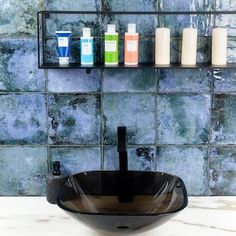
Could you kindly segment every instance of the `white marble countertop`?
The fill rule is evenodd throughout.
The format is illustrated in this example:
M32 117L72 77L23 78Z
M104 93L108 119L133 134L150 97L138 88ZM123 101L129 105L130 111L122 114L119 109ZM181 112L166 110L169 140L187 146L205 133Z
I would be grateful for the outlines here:
M79 236L77 235L85 236L100 236L105 234L99 233L82 225L70 217L55 205L48 204L45 198L39 197L0 197L0 235L5 236ZM156 229L140 234L140 236L158 235L159 236L190 236L236 236L236 197L190 197L188 207L177 215L176 217Z

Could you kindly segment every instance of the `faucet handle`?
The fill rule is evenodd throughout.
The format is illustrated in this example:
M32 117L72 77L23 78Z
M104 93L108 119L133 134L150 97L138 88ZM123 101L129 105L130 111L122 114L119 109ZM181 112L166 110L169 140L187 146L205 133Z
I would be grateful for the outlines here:
M118 144L118 152L127 152L127 137L126 132L127 128L125 126L121 126L117 128Z
M55 176L59 176L61 174L60 167L60 162L58 161L54 161L53 164L53 170L52 174Z

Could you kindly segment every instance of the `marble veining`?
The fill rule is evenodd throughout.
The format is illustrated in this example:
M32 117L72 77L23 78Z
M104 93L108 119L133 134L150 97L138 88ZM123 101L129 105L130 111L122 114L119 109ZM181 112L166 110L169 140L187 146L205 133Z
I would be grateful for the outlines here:
M45 234L62 236L66 234L73 236L79 235L100 236L104 235L108 236L112 236L112 234L106 234L95 231L79 223L67 215L57 206L48 204L45 198L8 198L0 198L0 208L1 206L0 217L1 221L0 228L1 233L8 236L23 235L27 236L31 235L40 236ZM153 235L166 236L177 236L181 235L185 236L189 235L194 236L202 235L203 236L234 236L236 233L235 217L236 217L236 197L190 197L188 207L168 222L150 231L145 232L139 235L142 236L149 236Z

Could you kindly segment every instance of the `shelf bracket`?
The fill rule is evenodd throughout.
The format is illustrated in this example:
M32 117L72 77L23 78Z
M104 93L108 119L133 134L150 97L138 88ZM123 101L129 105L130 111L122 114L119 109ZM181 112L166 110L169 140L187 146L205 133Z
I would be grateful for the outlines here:
M93 69L89 68L86 68L86 74L91 74L91 70Z

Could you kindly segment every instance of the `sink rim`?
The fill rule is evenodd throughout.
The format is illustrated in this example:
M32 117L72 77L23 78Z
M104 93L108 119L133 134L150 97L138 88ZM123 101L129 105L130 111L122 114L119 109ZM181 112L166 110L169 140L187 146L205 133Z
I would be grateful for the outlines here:
M60 188L57 195L57 199L56 203L59 207L67 212L75 214L87 215L91 215L120 216L150 216L158 216L172 214L177 213L187 207L188 203L188 197L186 188L184 183L182 179L178 176L169 174L170 173L155 171L135 171L129 170L125 173L151 173L162 174L167 175L171 177L176 177L178 181L180 181L182 185L183 195L184 198L182 206L175 210L170 211L161 213L157 213L149 214L151 213L139 214L133 214L117 213L111 214L113 213L106 214L108 213L86 212L82 212L71 209L66 207L62 204L61 203L60 199L68 179L74 176L82 174L91 173L89 174L96 173L120 173L120 171L100 170L94 170L92 171L88 171L78 172L78 173L67 176L65 181Z

